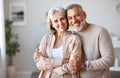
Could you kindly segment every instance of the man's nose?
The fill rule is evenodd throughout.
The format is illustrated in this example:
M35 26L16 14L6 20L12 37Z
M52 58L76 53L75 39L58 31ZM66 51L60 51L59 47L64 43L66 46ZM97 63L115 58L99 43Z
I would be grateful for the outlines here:
M73 24L76 20L76 18L74 16L72 19Z

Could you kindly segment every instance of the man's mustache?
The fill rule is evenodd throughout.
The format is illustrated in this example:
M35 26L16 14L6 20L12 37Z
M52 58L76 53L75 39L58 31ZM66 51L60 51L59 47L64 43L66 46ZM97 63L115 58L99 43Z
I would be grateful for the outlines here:
M73 25L81 22L79 21L75 21L71 24Z

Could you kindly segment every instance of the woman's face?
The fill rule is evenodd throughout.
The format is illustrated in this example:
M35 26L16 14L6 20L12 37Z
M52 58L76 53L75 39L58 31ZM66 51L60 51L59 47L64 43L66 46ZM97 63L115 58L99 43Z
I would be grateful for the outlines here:
M62 32L66 31L67 27L67 21L66 17L62 14L58 12L56 12L56 14L55 12L51 18L52 26L57 32Z

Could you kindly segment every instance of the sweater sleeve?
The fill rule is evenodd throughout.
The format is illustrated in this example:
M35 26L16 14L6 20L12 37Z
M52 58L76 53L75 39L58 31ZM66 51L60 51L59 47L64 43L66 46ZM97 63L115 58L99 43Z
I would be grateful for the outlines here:
M53 59L51 58L47 58L40 56L38 63L37 61L36 64L37 68L40 70L48 70L54 68L52 67Z
M80 70L81 66L81 59L82 53L81 42L80 37L74 37L74 38L71 43L70 42L68 46L70 47L69 52L71 52L70 57L68 62L60 66L55 68L53 71L54 72L61 75L61 74L70 73L74 73L78 71L79 68Z
M36 63L37 68L40 70L45 70L52 69L53 59L48 57L49 58L47 58L40 56L38 59L37 57L38 61ZM40 52L46 52L47 46L48 45L47 42L47 36L46 36L42 38L40 42L39 49Z
M90 61L86 61L87 65L87 70L102 70L107 69L112 66L114 65L114 59L115 59L113 46L112 43L111 38L109 34L106 29L102 29L101 34L100 32L99 37L98 44L101 57L98 59Z

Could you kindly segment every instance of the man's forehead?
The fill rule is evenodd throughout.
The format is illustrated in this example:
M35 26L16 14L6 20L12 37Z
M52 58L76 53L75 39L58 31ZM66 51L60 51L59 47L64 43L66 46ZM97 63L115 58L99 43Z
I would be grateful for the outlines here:
M67 12L67 16L77 14L81 14L83 12L78 9L69 9Z

